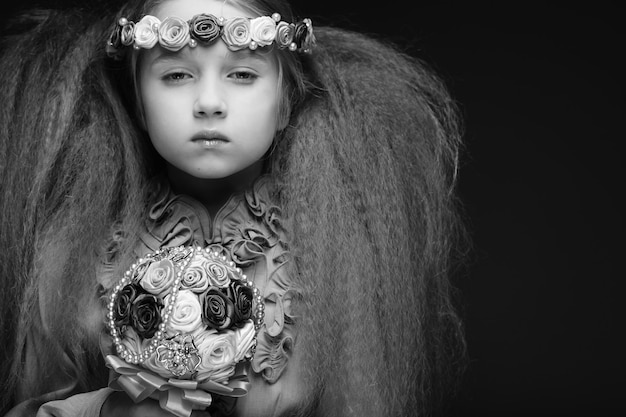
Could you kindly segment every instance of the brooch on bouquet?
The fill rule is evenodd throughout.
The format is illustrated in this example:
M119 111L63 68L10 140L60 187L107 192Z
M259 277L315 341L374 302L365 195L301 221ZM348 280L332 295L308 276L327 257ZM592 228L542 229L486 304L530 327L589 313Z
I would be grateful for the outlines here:
M263 299L259 292L234 263L213 248L179 247L162 249L137 260L112 289L107 307L107 325L116 350L104 358L115 374L109 385L113 388L126 391L136 403L150 397L159 400L161 407L181 417L188 417L193 409L204 409L212 403L212 394L234 397L246 395L249 385L244 364L254 356L257 333L263 323L264 311Z

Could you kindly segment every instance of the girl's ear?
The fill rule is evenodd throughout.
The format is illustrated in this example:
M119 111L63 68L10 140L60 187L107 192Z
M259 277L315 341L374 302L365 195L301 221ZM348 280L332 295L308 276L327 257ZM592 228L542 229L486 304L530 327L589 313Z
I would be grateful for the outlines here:
M288 98L283 97L281 102L279 108L277 116L276 133L282 132L287 126L289 122L291 115L291 104Z
M289 120L289 115L284 113L278 116L278 120L276 128L276 132L277 134L281 132L287 127Z

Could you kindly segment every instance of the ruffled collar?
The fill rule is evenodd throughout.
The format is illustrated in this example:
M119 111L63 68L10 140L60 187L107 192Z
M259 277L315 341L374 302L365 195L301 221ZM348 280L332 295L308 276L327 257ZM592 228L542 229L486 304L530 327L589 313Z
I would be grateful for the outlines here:
M256 223L260 226L266 226L262 232L269 238L276 239L283 231L279 223L280 211L278 207L271 203L272 182L268 176L262 176L254 182L250 188L232 195L216 214L213 219L202 203L187 195L174 193L167 182L160 182L155 195L154 202L148 211L145 223L145 230L140 236L141 243L136 249L138 257L165 247L185 245L207 246L213 244L227 245L238 238L240 234L254 232L243 226ZM251 236L246 236L253 240Z

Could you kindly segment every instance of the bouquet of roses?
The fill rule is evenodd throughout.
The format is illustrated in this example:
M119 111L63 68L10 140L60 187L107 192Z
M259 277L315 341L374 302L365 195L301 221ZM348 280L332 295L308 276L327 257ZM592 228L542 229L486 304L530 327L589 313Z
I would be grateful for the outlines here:
M110 387L124 390L137 402L149 397L158 399L163 408L179 416L189 416L192 409L204 409L212 403L212 394L237 397L247 394L248 381L242 364L253 357L257 332L263 321L264 307L262 298L258 291L235 264L217 251L183 246L161 250L138 260L125 274L111 291L107 315L107 323L116 352L106 356L107 365L116 373Z

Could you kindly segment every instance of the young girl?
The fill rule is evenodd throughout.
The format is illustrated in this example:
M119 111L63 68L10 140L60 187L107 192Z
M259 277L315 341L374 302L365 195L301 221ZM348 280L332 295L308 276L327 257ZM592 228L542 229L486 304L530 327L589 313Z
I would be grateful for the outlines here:
M1 279L2 385L2 411L13 415L171 415L150 398L135 404L125 392L111 390L103 354L112 343L105 330L105 303L118 278L140 257L164 248L186 245L220 248L252 277L266 304L265 321L257 336L258 348L248 367L249 393L235 401L217 396L211 408L192 415L337 415L380 416L428 414L440 410L463 362L461 326L451 302L450 276L459 234L454 190L459 139L453 103L439 81L419 62L365 36L330 28L315 28L315 47L310 21L296 19L282 0L137 0L115 13L96 12L32 13L17 20L4 37L1 130ZM221 35L208 40L175 30L158 42L136 35L152 15L162 26L193 22L201 15L215 17ZM231 22L260 18L295 24L295 33L283 44L278 35L254 44L237 38ZM135 26L132 43L126 38L129 21Z

